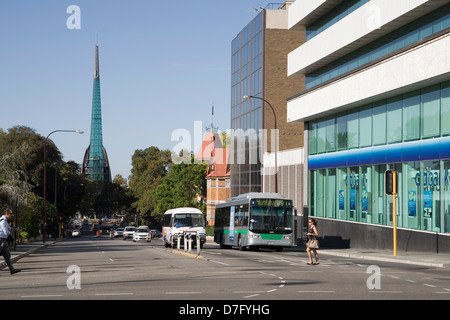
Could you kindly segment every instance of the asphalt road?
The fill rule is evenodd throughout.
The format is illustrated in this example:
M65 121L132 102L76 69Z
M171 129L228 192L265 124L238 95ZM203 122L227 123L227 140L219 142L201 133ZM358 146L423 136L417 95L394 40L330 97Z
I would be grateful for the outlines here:
M319 266L307 266L307 253L295 251L276 252L267 250L254 251L224 250L212 243L207 243L202 251L202 260L171 252L171 248L165 248L160 238L148 243L134 243L130 240L124 241L120 239L111 240L105 237L85 236L59 242L22 259L14 265L23 272L11 276L6 270L0 271L0 298L16 300L127 300L207 301L218 300L223 302L236 301L243 303L254 303L258 301L296 301L329 299L334 300L383 300L410 299L431 300L450 299L450 271L446 269L359 260L321 255Z

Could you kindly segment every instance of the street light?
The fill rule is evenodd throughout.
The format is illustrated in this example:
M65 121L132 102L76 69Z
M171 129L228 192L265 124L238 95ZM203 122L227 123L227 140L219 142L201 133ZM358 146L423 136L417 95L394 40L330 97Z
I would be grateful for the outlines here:
M261 100L267 104L268 105L269 105L272 110L274 118L274 129L277 130L277 126L276 115L275 111L272 105L266 100L260 97L254 96L245 95L243 98L245 100L253 99L257 99ZM274 153L275 159L275 193L278 193L278 175L277 156L277 137L275 137L275 155Z
M44 181L43 202L44 220L43 227L43 243L47 242L46 241L46 160L47 146L47 142L50 136L54 133L58 132L62 132L77 133L82 134L85 132L81 130L56 130L54 131L53 131L49 134L48 135L44 141Z

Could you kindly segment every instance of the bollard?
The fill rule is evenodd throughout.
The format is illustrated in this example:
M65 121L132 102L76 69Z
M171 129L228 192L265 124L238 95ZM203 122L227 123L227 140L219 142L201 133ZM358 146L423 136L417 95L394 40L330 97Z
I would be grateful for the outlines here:
M184 240L184 252L187 252L187 235L188 234L184 233L184 238L183 236Z
M179 233L177 236L178 241L177 239L177 250L180 251L181 241L181 236Z
M191 253L192 253L192 238L191 234L189 234L188 245L188 252Z
M196 238L197 252L198 257L200 254L200 236L198 232L196 234Z

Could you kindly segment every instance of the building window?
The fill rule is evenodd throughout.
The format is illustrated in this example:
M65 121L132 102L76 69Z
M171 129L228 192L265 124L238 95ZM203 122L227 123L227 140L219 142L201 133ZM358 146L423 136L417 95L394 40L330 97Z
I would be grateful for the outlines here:
M444 82L362 107L309 123L310 175L310 215L335 219L392 226L393 197L385 195L384 174L387 169L394 169L399 173L398 180L397 219L399 227L433 232L450 233L450 152L448 152L448 136L450 132L450 82ZM368 165L360 162L349 165L356 158L360 159L369 158L378 160ZM396 156L394 163L382 163L397 152L401 152L401 157ZM385 155L375 154L373 150L384 150ZM356 148L362 149L357 153L352 152ZM444 137L440 139L429 139L435 137Z

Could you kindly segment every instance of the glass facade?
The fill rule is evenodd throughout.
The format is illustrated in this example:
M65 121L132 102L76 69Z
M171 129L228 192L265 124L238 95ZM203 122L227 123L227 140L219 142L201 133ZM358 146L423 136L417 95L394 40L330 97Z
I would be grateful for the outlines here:
M242 137L235 134L235 139L242 139L245 141L234 141L234 147L241 144L244 145L244 152L239 152L243 150L236 147L232 148L231 171L231 196L236 196L243 193L252 192L261 192L261 164L258 156L251 156L260 154L259 146L260 146L258 133L262 126L262 101L258 99L252 99L244 100L243 97L247 95L250 96L262 97L263 85L263 62L264 10L254 18L237 36L232 42L232 58L231 67L232 71L231 80L231 128L234 133L240 132L244 133Z
M397 219L399 227L450 234L450 82L444 82L439 84L420 89L318 120L309 124L309 177L310 215L321 217L383 225L392 225L393 197L385 194L384 174L386 170L391 169L398 171L398 180Z
M306 28L306 41L310 40L322 32L341 20L347 16L371 0L347 0L342 2L326 14L314 22Z
M313 72L306 75L306 89L309 89L364 65L372 62L385 56L450 27L450 3L388 34L359 49L356 50L342 58L335 61ZM350 7L339 14L344 17L357 9L368 1L343 1L343 3ZM338 14L332 21L338 22Z

